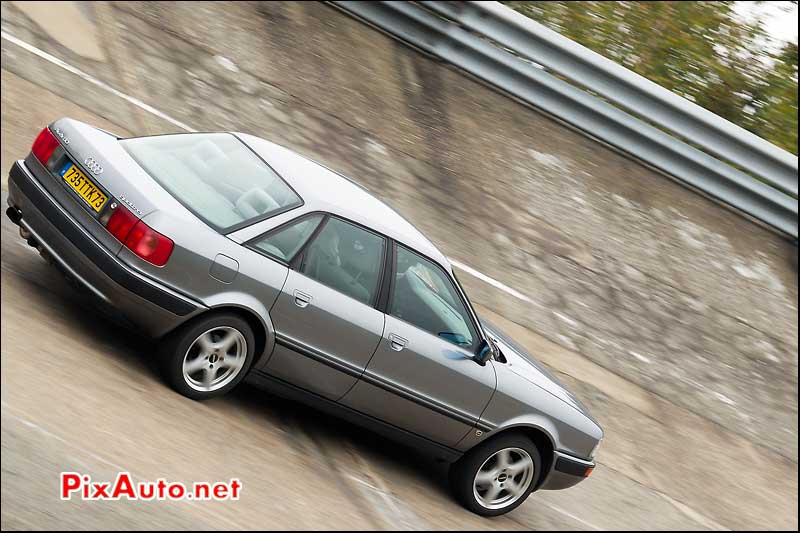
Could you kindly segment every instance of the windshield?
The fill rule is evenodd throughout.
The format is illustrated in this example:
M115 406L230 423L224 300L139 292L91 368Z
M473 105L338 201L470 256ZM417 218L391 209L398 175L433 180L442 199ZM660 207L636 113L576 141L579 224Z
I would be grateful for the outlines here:
M301 205L302 201L286 182L234 135L227 133L202 133L153 136L120 140L121 144L136 162L186 207L214 228L223 232L230 231L288 210Z

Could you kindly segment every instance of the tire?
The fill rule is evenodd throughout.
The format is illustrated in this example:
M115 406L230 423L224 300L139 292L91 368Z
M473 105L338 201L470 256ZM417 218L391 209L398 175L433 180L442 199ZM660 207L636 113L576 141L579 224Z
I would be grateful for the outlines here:
M541 474L541 460L539 452L532 440L520 433L501 434L478 445L451 466L449 477L452 491L457 500L470 511L482 516L498 516L511 511L523 503L534 489ZM504 471L500 464L505 457L508 465ZM492 498L492 491L500 489L496 497ZM480 482L476 478L480 472L483 478ZM529 463L530 469L523 467Z
M188 322L171 333L163 340L159 348L160 366L165 379L170 386L179 393L194 400L203 400L223 395L235 387L246 375L254 358L255 338L252 330L245 320L233 313L222 312L209 315L204 315Z

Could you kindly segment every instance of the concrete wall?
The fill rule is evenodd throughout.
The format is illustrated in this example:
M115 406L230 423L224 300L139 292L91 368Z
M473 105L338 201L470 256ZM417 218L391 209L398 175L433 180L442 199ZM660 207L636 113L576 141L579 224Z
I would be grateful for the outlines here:
M450 256L530 297L530 301L520 300L462 272L460 277L474 301L682 407L767 447L795 462L797 457L797 247L651 170L328 7L317 3L195 3L157 4L143 3L79 5L83 15L97 30L76 35L81 47L48 44L56 55L199 130L229 129L252 133L289 146L355 178L411 220ZM3 68L36 83L64 87L69 99L135 135L176 130L174 126L84 84L80 92L71 91L73 74L48 68L42 60L25 60L3 47ZM32 44L50 40L46 26L59 21L31 23L30 7L4 2L3 28Z

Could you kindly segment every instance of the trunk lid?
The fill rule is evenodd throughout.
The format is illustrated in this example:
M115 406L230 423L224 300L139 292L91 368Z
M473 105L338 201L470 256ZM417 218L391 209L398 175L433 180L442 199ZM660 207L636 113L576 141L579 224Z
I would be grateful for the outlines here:
M51 174L40 180L42 184L67 212L71 215L94 237L116 255L123 245L105 229L105 219L110 212L112 203L123 205L137 217L142 218L159 209L169 210L173 214L184 214L189 217L194 217L146 173L128 154L113 135L89 125L69 118L62 118L48 126L60 143L62 150L57 149L45 169L31 154L26 161L29 167ZM61 174L73 164L108 198L98 213L80 195L70 187Z

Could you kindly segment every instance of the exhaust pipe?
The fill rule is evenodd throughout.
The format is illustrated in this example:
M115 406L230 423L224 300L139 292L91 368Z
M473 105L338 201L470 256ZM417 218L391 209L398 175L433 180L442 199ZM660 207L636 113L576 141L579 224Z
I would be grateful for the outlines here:
M28 245L35 248L40 248L39 244L35 237L26 229L20 225L19 228L19 233L22 238L25 239Z
M11 206L7 208L6 213L8 217L14 224L19 226L22 218L22 214L20 210L15 207Z
M19 226L19 234L27 243L30 246L37 249L40 255L48 262L52 264L55 264L52 257L49 253L33 236L30 231L23 227L20 222L22 218L22 214L20 210L14 206L10 206L6 211L7 215L12 222Z
M49 252L43 247L40 244L37 248L41 257L47 262L53 265L55 265L56 264L53 259Z
M7 208L6 213L10 220L15 224L19 226L19 234L27 243L30 246L37 249L40 255L46 260L53 264L53 260L49 253L39 243L29 230L23 227L20 223L22 217L22 213L18 208L11 206Z

